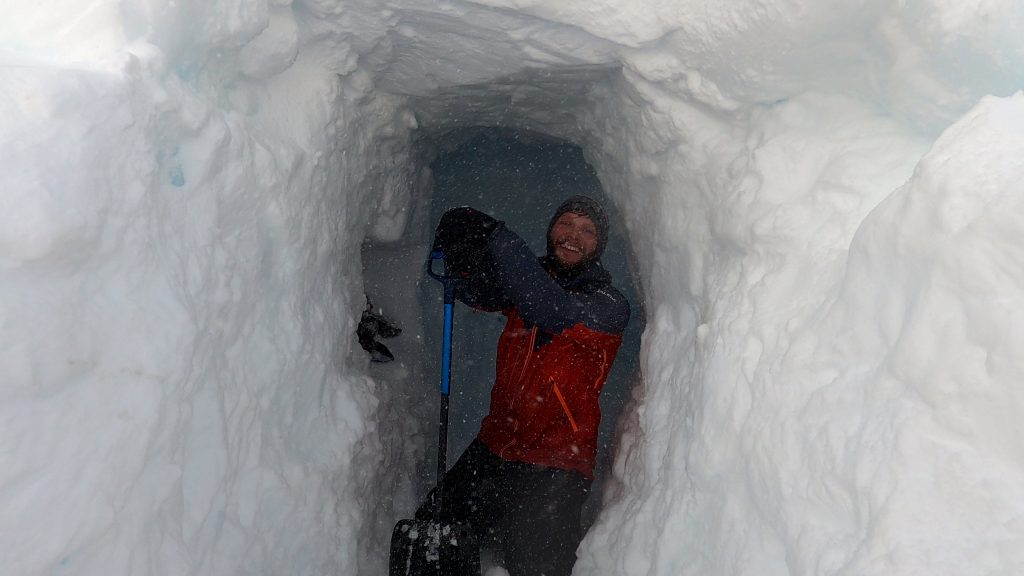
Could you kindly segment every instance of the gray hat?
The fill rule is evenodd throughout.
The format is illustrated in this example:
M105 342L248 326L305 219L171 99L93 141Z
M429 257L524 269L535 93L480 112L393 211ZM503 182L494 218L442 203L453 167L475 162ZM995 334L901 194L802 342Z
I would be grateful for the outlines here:
M595 225L597 232L597 247L591 260L596 260L600 258L607 244L608 238L608 218L601 204L592 198L582 195L575 195L564 201L556 210L550 221L547 231L548 245L548 254L552 253L552 248L550 244L550 235L556 221L564 214L568 212L587 216Z

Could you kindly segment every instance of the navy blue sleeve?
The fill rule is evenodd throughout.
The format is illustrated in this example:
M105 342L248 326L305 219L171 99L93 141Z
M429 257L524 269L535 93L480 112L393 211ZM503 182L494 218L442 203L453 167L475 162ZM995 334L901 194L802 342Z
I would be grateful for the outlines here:
M479 274L470 278L465 282L456 283L454 295L456 299L475 309L483 311L499 311L515 305L504 294L496 279L489 274Z
M522 318L548 332L557 333L579 323L596 330L619 335L624 330L630 315L630 305L619 292L609 285L592 293L574 294L566 291L545 271L525 242L516 234L501 224L490 237L489 244L495 259L498 279L505 295L517 308Z

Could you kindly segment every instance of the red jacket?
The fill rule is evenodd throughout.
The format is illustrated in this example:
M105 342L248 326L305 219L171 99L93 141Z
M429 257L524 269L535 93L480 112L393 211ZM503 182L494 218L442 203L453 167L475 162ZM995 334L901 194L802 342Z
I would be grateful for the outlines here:
M508 319L498 344L496 379L491 395L490 411L482 422L479 438L492 452L505 459L577 471L593 479L600 416L599 396L622 340L621 335L598 331L580 323L551 336L551 341L537 348L538 326L528 327L515 309L503 311Z
M623 295L611 286L611 277L596 260L573 272L560 271L552 258L537 259L519 236L500 225L487 242L495 267L489 281L475 280L456 293L464 302L484 309L501 310L508 320L498 343L495 384L492 389L490 411L482 423L479 439L500 458L580 472L588 478L593 477L600 417L599 395L614 361L631 310Z

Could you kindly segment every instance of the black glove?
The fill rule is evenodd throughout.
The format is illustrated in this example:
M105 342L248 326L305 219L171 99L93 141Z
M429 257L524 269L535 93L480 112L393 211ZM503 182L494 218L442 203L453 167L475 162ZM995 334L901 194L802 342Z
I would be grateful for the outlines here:
M367 298L367 303L357 327L357 337L362 348L370 353L372 362L388 362L393 360L394 356L386 346L376 341L376 337L391 338L401 335L401 329L393 324L383 316L374 313L371 302Z
M493 270L493 259L490 255L488 241L495 229L502 223L484 213L467 206L450 209L444 213L436 229L432 250L441 250L444 254L445 270L447 275L470 278L482 271Z

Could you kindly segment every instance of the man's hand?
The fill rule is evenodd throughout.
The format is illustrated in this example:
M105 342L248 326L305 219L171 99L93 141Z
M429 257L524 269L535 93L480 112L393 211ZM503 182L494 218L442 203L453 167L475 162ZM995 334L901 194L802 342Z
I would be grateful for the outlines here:
M446 274L469 278L486 269L486 264L492 262L487 241L501 223L484 213L467 206L450 209L443 215L436 229L432 250L441 250L444 254Z

